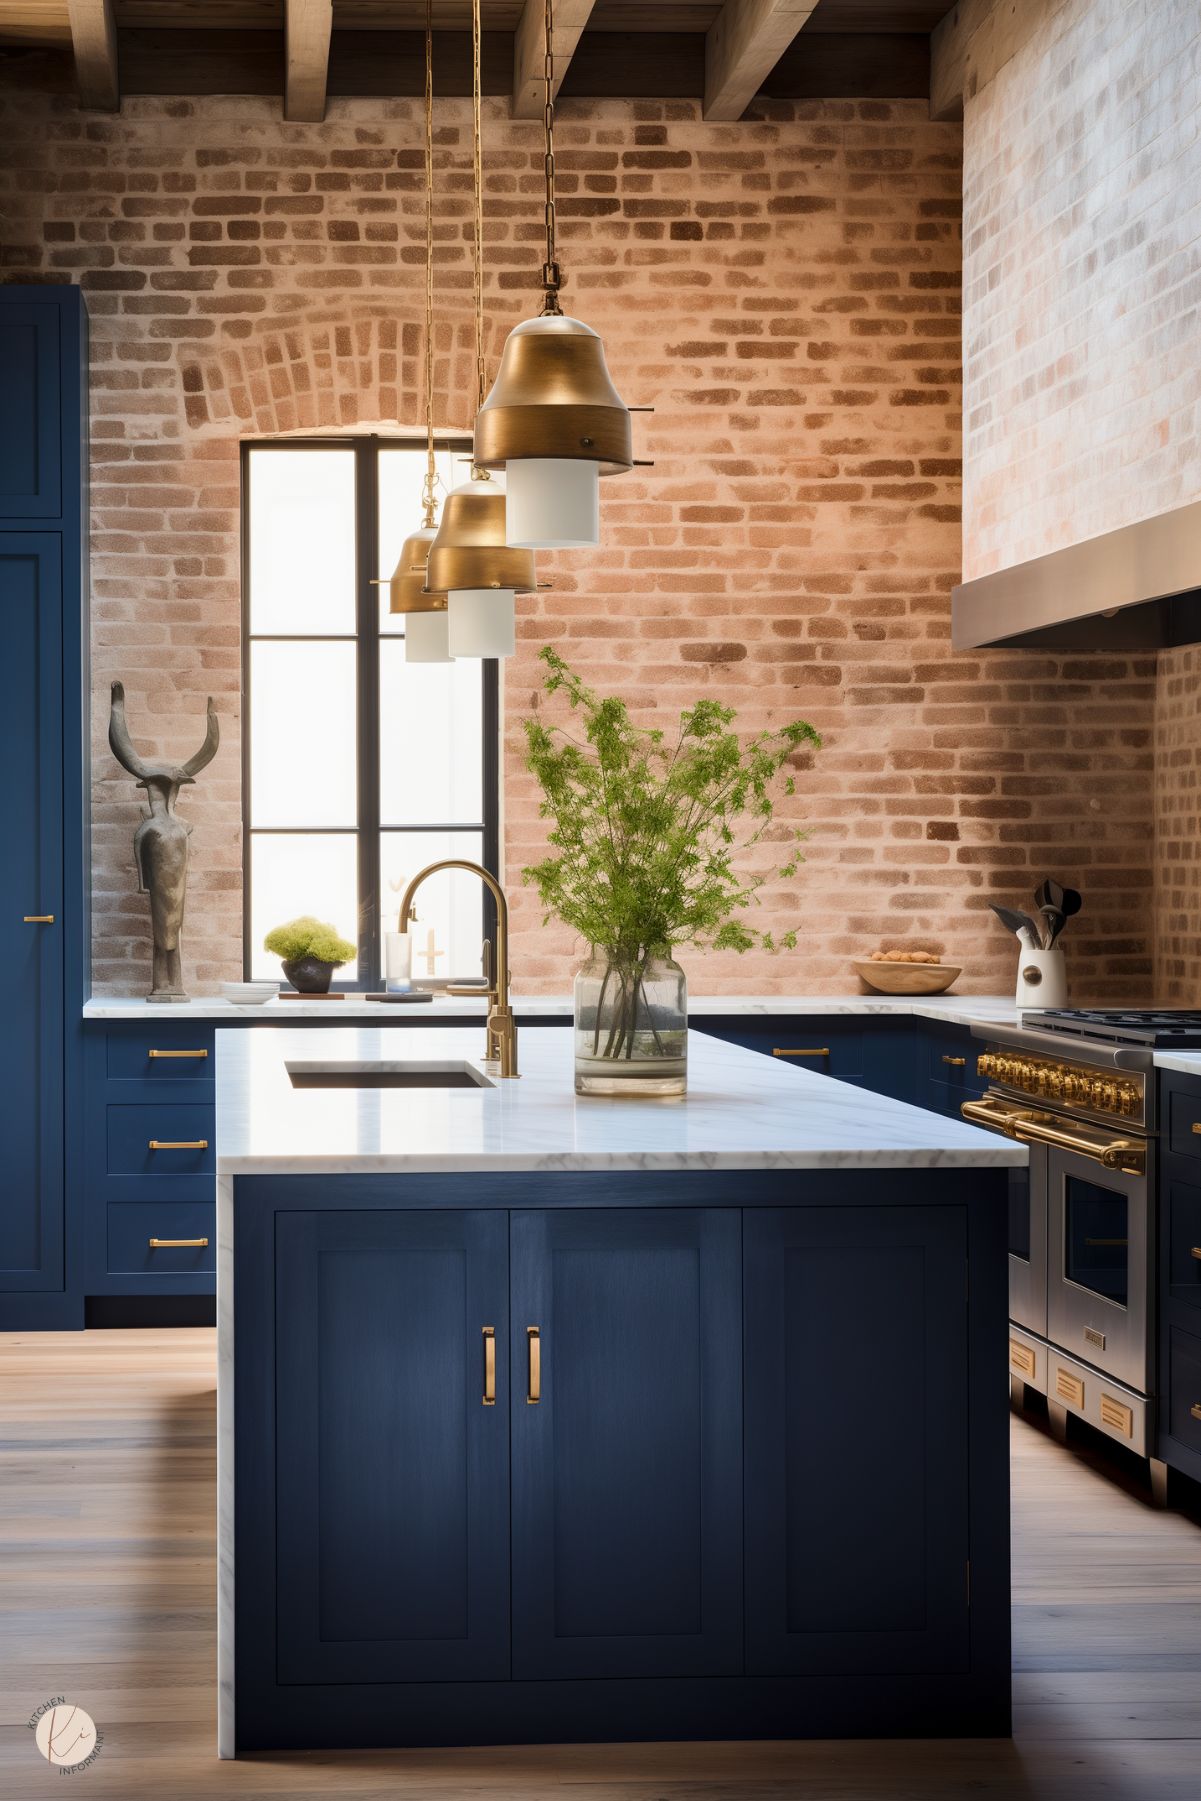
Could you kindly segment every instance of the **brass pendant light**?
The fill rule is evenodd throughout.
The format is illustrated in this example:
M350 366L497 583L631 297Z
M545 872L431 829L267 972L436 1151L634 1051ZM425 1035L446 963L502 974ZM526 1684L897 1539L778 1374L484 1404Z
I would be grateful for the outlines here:
M427 581L430 588L448 594L448 646L451 657L503 657L512 655L515 647L515 593L532 590L537 584L532 551L510 547L506 537L506 499L504 487L483 468L473 465L471 480L453 490L446 500L440 528L428 554ZM481 29L479 0L472 0L474 221L473 288L475 323L477 408L484 399L482 134L481 129Z
M425 315L424 370L426 445L426 467L422 492L423 525L406 538L390 581L389 612L410 616L405 635L406 662L448 662L447 635L447 595L427 587L427 565L430 549L436 537L437 502L434 427L433 274L433 99L432 0L426 0L425 39Z
M544 0L544 83L545 257L542 279L544 299L540 315L515 327L507 339L494 386L477 414L474 440L475 460L483 468L507 470L509 542L532 548L568 548L599 543L598 477L628 471L633 463L630 413L611 382L600 336L582 321L563 314L558 301L562 278L556 251L554 116L553 0Z

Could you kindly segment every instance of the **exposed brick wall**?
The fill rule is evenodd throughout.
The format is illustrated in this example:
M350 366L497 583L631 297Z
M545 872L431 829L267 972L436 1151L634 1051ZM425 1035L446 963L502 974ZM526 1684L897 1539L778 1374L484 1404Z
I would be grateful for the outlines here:
M1201 645L1161 654L1159 661L1156 714L1156 772L1155 962L1157 989L1165 1003L1193 1006L1201 1005L1201 704Z
M1067 0L1039 22L1017 54L964 105L965 577L980 576L1201 497L1201 361L1197 358L1197 243L1201 235L1201 102L1198 97L1201 9L1187 4L1131 5L1129 0Z
M705 127L691 102L565 104L560 125L561 230L571 304L603 333L616 382L630 401L656 406L636 435L656 465L605 484L601 549L544 558L555 589L523 605L519 656L506 668L506 876L515 895L513 965L521 990L563 989L575 957L565 933L544 930L518 875L542 836L517 727L537 684L536 648L554 640L598 686L622 691L651 719L709 692L733 703L750 729L806 715L827 740L788 812L812 831L799 878L766 894L761 924L802 930L794 956L687 959L697 991L845 991L850 957L902 938L965 965L964 990L1009 988L1015 947L984 909L989 896L1021 902L1048 871L1085 888L1088 910L1071 935L1078 994L1137 992L1145 980L1151 824L1151 663L949 651L949 590L959 574L959 127L930 123L921 102L780 103L740 126ZM92 313L96 977L102 990L144 986L147 931L130 861L131 795L104 748L108 680L122 675L138 740L186 754L200 737L204 694L215 694L226 734L220 754L181 809L195 824L185 972L198 991L240 971L238 438L249 433L417 419L422 219L419 110L410 102L336 101L324 126L284 125L272 100L129 100L119 118L95 118L15 84L3 96L7 279L82 279ZM541 136L487 105L490 353L530 305L539 261ZM468 114L460 102L439 108L440 388L469 393Z

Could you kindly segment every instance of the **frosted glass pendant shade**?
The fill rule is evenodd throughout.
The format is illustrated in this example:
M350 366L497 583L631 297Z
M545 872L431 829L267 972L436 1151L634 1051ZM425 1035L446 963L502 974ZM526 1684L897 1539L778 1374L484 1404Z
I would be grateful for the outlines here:
M448 611L444 608L439 611L430 611L407 614L405 631L405 655L407 663L446 663L451 660L448 644Z
M526 548L576 548L599 544L599 464L591 461L556 458L523 458L506 463L506 527L509 544Z
M511 589L479 589L451 590L448 599L448 647L451 658L509 658L515 653L515 592Z

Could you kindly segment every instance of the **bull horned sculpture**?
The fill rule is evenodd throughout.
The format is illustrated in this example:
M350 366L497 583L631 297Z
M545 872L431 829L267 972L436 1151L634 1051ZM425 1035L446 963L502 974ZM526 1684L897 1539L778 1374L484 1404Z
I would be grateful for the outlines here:
M189 838L193 828L173 812L181 786L193 784L197 774L215 757L219 744L219 726L211 697L207 702L207 730L202 748L181 765L146 763L134 751L126 720L123 683L112 682L108 742L115 758L146 792L149 808L134 835L134 852L140 891L149 895L153 950L151 1002L179 1002L188 999L182 985L180 941L186 894Z

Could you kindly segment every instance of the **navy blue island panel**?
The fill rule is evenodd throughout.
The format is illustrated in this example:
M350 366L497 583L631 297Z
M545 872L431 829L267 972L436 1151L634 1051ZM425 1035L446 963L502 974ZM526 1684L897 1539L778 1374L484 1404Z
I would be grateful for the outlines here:
M235 1749L743 1737L1000 1735L1009 1732L1008 1408L1004 1372L1006 1173L1004 1169L238 1177L234 1196Z
M0 1331L82 1325L77 1232L81 1097L79 1013L86 989L89 877L84 809L87 687L84 620L86 612L86 315L78 287L0 285L0 623L5 655L5 705L0 716L0 757L8 773L5 847L0 862L0 901L13 953L0 1044L4 1104L0 1117Z

